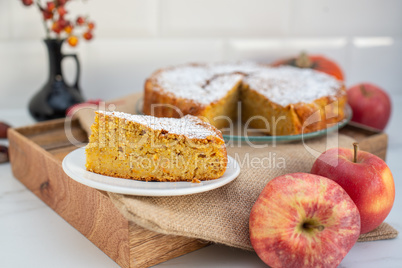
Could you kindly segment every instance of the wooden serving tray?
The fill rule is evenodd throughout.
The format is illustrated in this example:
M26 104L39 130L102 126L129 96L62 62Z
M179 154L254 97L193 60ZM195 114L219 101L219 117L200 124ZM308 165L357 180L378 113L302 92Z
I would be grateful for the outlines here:
M10 159L14 176L58 214L91 241L106 254L122 267L148 267L196 250L209 244L207 242L191 238L159 234L140 227L124 218L111 202L106 192L100 191L81 184L71 179L63 172L61 164L63 159L68 153L77 148L68 141L64 129L64 119L42 122L31 126L12 129L8 132ZM359 143L362 150L369 151L385 160L387 145L387 138L386 134L348 125L340 132L356 139ZM76 139L82 142L87 142L87 135L76 120L72 122L72 133Z

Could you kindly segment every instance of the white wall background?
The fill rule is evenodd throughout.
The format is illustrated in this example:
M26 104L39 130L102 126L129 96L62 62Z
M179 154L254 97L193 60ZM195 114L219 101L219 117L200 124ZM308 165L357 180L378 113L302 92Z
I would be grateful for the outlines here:
M75 13L88 13L96 22L95 39L88 43L81 42L77 48L64 47L64 52L76 52L81 59L82 69L81 87L86 98L110 99L142 90L144 81L149 74L159 67L192 61L253 60L268 62L306 50L311 53L321 53L336 60L345 71L347 86L364 81L370 81L383 87L393 96L402 94L402 0L193 0L88 0L85 4L74 2L67 7ZM0 109L26 107L30 97L40 88L47 78L47 57L45 47L41 40L44 36L40 14L34 7L25 8L18 0L0 0ZM74 63L65 60L66 75L71 81L74 74Z

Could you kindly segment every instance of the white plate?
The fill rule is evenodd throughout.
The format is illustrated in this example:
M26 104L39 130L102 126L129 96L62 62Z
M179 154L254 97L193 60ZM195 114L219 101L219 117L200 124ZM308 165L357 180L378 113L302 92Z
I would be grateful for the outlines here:
M85 167L86 158L85 153L85 148L79 148L69 153L63 160L62 165L64 172L70 177L76 181L93 188L116 193L143 196L173 196L193 194L207 191L218 188L234 180L240 174L240 167L236 160L229 156L227 168L224 174L221 178L215 180L203 181L201 183L183 182L149 182L118 178L102 175L87 171Z

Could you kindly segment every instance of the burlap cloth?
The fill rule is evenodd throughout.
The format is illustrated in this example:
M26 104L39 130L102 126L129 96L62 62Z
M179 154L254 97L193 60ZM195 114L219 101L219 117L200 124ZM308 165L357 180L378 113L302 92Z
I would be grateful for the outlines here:
M263 148L255 148L246 144L234 144L228 146L228 154L240 162L241 170L239 177L229 184L217 189L199 194L171 197L149 197L133 196L109 193L111 200L125 217L131 221L143 227L159 233L191 237L244 249L252 250L249 238L248 220L251 209L263 188L270 180L280 175L296 172L309 172L317 156L322 152L332 147L351 147L354 140L350 137L337 133L303 142L294 142L282 144L270 144ZM135 94L127 97L106 103L105 108L109 110L113 110L131 113L136 113L136 105L141 94ZM369 241L395 238L399 232L385 222L375 230L360 236L359 241ZM93 109L83 109L76 113L83 128L89 133L89 128L93 121L94 116Z

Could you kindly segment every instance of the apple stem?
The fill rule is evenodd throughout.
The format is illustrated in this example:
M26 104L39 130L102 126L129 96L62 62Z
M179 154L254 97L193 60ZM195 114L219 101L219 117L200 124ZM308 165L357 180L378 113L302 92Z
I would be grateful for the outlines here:
M356 163L357 161L357 156L359 148L359 145L356 141L354 144L353 142L354 150L354 155L353 162Z
M363 96L365 97L369 97L373 94L367 90L364 84L362 84L360 85L360 89L361 91Z
M304 224L304 226L303 227L307 229L317 229L318 231L322 231L326 228L322 225L316 225L308 224Z

